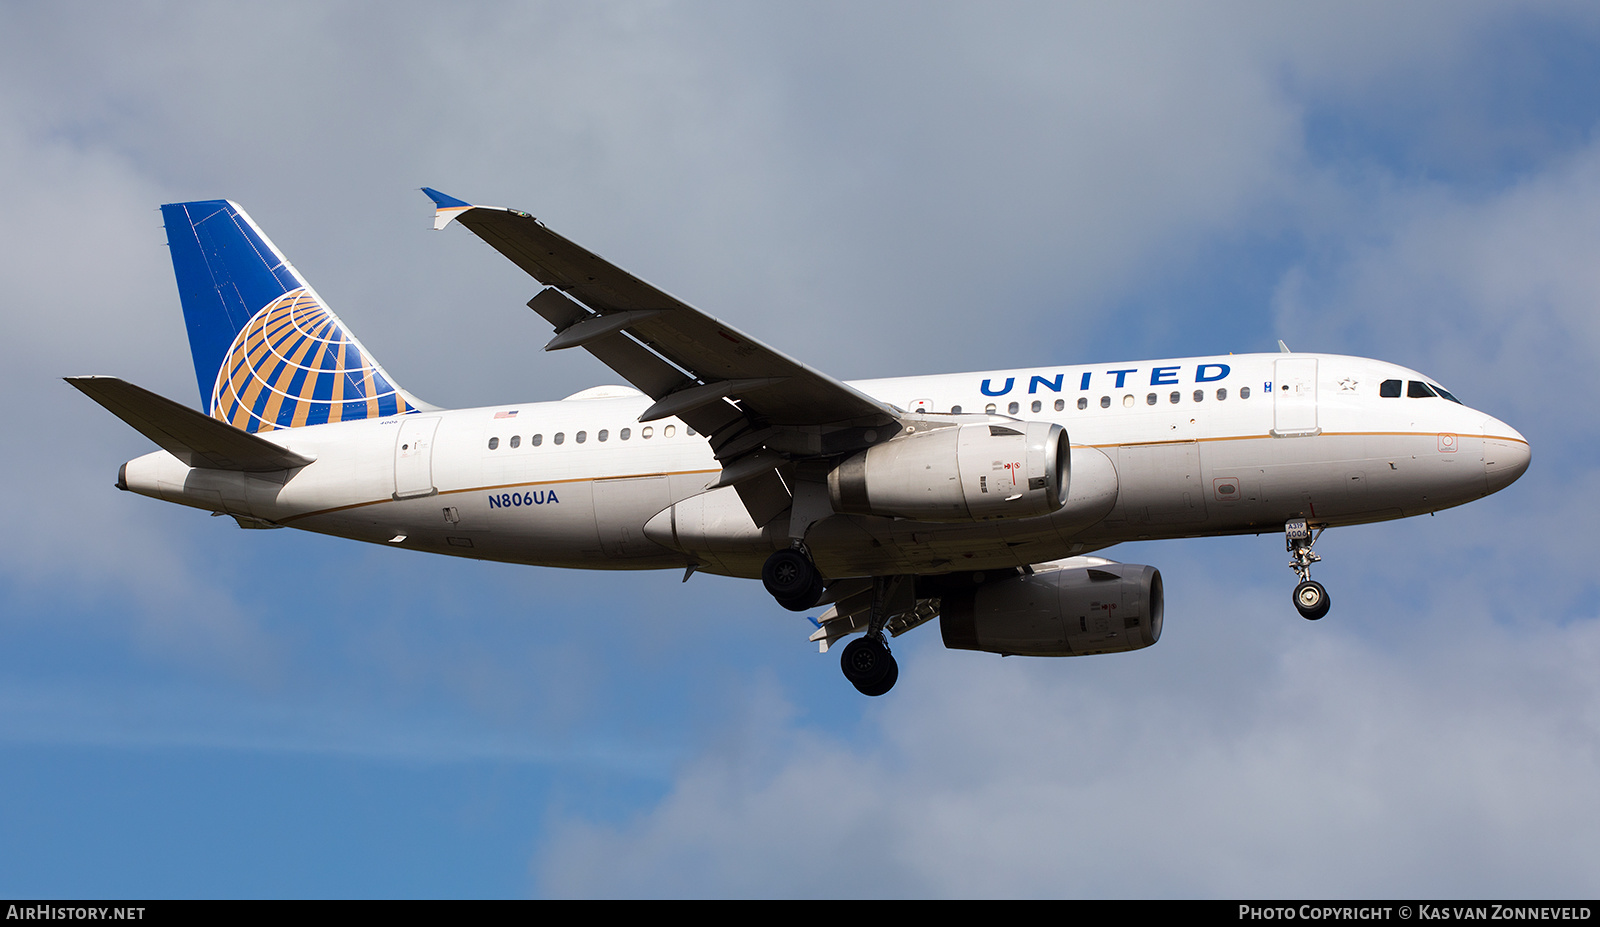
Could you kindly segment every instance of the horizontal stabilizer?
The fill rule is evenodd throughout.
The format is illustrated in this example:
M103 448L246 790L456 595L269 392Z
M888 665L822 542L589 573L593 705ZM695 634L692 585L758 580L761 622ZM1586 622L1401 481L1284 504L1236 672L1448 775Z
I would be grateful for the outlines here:
M190 467L223 470L256 472L289 469L307 465L314 459L291 451L261 437L241 430L167 398L115 377L88 376L64 378L71 384Z

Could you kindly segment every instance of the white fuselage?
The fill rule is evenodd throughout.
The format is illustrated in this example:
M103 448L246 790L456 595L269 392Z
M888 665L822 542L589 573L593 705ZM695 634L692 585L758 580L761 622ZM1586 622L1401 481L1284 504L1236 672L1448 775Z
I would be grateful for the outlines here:
M830 577L985 569L1041 563L1136 539L1279 531L1290 517L1335 526L1397 518L1462 504L1506 486L1528 465L1528 444L1514 429L1483 413L1440 397L1379 396L1383 381L1427 382L1415 371L1360 357L1268 353L859 381L851 386L912 413L982 413L1060 423L1072 443L1072 470L1065 507L1052 516L951 524L840 514L814 524L807 537L822 573ZM121 483L134 492L253 520L412 549L508 562L579 568L636 569L697 566L708 571L755 577L768 554L788 544L788 520L757 529L730 488L705 492L721 471L705 440L674 419L640 425L647 397L628 395L436 412L280 430L263 435L316 461L298 470L255 474L189 468L163 450L126 463Z

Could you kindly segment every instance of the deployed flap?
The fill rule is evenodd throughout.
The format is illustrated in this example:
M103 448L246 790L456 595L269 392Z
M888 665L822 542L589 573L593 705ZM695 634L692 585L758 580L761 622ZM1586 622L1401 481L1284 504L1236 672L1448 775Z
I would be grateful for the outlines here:
M836 582L828 587L823 600L835 603L821 617L813 621L816 628L808 639L819 644L819 652L826 653L834 643L847 636L866 631L870 623L873 592L871 580L848 579ZM884 627L892 636L896 637L939 616L941 603L939 598L912 599L911 606L894 614Z
M554 232L527 213L496 207L473 206L425 187L437 206L436 229L457 220L540 282L564 292L590 310L576 317L551 318L559 333L551 348L582 345L659 402L674 392L720 385L704 391L736 400L744 414L764 424L790 426L881 426L897 420L893 408L789 357L673 297ZM603 348L624 333L688 375L669 385L663 384L659 369L636 369L630 358ZM613 324L606 317L629 312L627 321Z
M261 437L245 432L193 409L115 377L87 376L64 379L190 467L251 472L281 470L305 466L314 459L291 451Z

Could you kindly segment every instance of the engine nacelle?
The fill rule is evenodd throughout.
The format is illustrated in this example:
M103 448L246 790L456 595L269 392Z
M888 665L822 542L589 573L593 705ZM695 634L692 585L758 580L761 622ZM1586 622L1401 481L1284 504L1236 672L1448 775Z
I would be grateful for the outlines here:
M1163 588L1159 571L1150 566L1102 561L1093 566L1064 568L965 586L942 594L941 631L946 647L1018 655L1057 656L1098 654L1140 649L1154 644L1160 637L1163 619Z
M872 447L849 458L831 472L828 481L832 509L841 513L901 517L934 522L961 522L1046 515L1059 511L1066 497L1070 464L1070 447L1063 427L1045 422L994 424L980 422L941 428L897 438Z

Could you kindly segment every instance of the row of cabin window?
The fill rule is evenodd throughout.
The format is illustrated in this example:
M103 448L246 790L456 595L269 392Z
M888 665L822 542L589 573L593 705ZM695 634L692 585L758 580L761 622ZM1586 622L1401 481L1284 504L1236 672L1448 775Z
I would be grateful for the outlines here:
M1122 406L1130 408L1136 406L1136 399L1133 394L1123 395ZM1169 404L1178 404L1182 399L1182 392L1173 391L1168 394ZM1155 406L1159 401L1159 394L1152 392L1145 397L1146 405ZM1019 402L1010 402L1007 408L1008 414L1014 415L1019 414L1021 406ZM1101 408L1110 408L1112 403L1111 395L1100 396L1099 404ZM1221 401L1228 399L1228 389L1219 387L1216 391L1216 400ZM1193 402L1202 402L1205 398L1205 390L1194 390L1192 396ZM1043 411L1043 402L1035 399L1031 404L1031 412L1038 413ZM1089 408L1089 399L1081 396L1077 401L1077 409L1082 410ZM1063 399L1055 399L1054 410L1058 412L1065 410L1067 402ZM1248 399L1251 391L1249 387L1240 387L1238 394L1239 399ZM997 414L997 404L991 403L986 405L985 412L989 414ZM962 410L962 406L956 405L951 408L951 414L959 414Z
M1407 381L1405 396L1409 398L1429 398L1440 397L1461 404L1459 400L1442 387L1431 386L1425 382L1417 381ZM1380 385L1380 398L1397 398L1401 396L1401 380L1397 379L1384 380Z
M1398 381L1384 381L1382 396L1398 395ZM1169 404L1178 404L1182 398L1181 391L1171 391L1168 396ZM1150 406L1158 405L1158 393L1151 392L1146 395L1146 404ZM1204 402L1206 391L1197 389L1191 394L1194 402ZM1135 395L1123 395L1123 406L1130 408L1136 405ZM640 438L649 439L654 435L651 425L640 429ZM1008 404L1008 414L1020 414L1020 403L1014 401ZM628 441L631 436L631 428L622 428L618 434L619 440ZM1044 411L1042 400L1033 400L1030 411L1037 413ZM1103 395L1098 402L1101 408L1111 408L1111 396ZM670 424L662 428L663 437L673 437L676 427ZM573 436L576 443L586 443L588 432L580 431ZM543 442L543 434L536 434L530 437L531 446L540 446ZM1238 392L1239 399L1249 399L1251 392L1250 387L1241 387ZM1216 399L1222 401L1228 398L1228 388L1217 388ZM490 437L488 444L488 450L497 450L500 442L499 437ZM1076 404L1079 410L1088 409L1088 397L1079 397ZM601 429L596 435L599 442L606 442L609 437L609 430ZM513 435L507 445L514 449L520 447L521 437ZM1054 411L1064 411L1066 406L1064 399L1055 399ZM564 444L565 434L558 432L553 437L553 444ZM997 404L989 403L984 410L989 414L997 414ZM962 405L951 406L951 414L961 414ZM686 435L694 436L694 430L686 426ZM1425 390L1427 386L1413 381L1413 388L1420 385ZM1395 392L1386 392L1393 383ZM1430 391L1426 395L1435 395Z
M653 426L645 426L639 430L639 438L646 440L652 438L654 434ZM669 424L662 428L661 433L664 438L674 437L676 430L675 425ZM618 440L627 441L632 437L632 428L622 428L617 434ZM522 439L520 435L512 435L507 442L509 448L514 449L520 447ZM544 438L543 434L534 434L529 439L530 446L538 447L543 444ZM588 440L588 431L578 431L573 436L575 443L582 444ZM599 442L607 442L611 436L608 429L600 429L595 436ZM501 439L497 436L489 438L487 448L492 451L499 448ZM564 432L557 432L552 437L552 443L556 445L564 444L566 437ZM694 430L686 426L685 431L687 436L694 436Z

